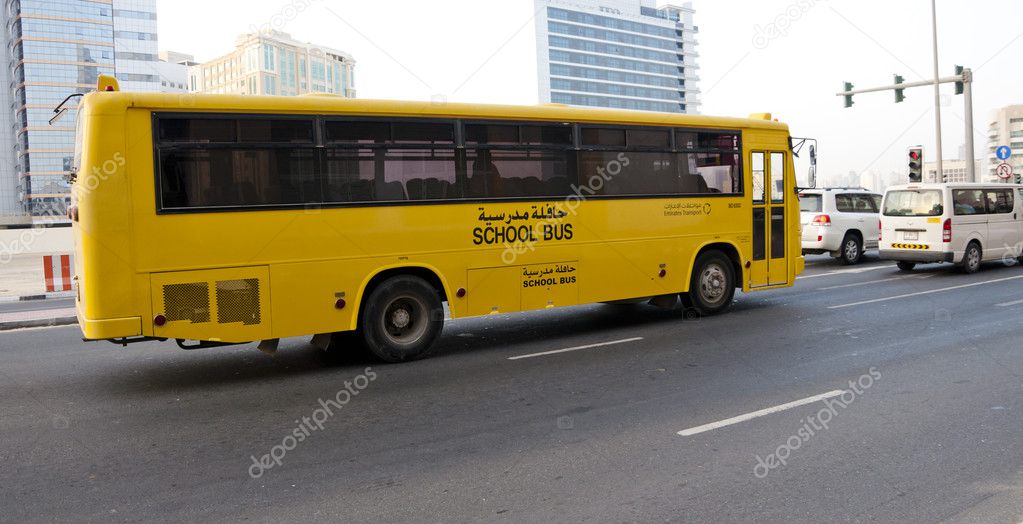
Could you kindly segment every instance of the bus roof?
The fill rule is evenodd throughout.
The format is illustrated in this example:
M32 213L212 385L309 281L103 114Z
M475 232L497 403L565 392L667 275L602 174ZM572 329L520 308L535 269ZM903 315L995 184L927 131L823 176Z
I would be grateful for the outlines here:
M210 94L180 94L103 91L90 93L84 99L81 106L94 114L118 113L131 108L178 112L285 113L336 114L370 116L413 116L443 118L463 118L509 120L528 120L697 127L716 128L748 128L781 131L789 131L786 124L771 120L766 114L758 118L737 118L565 106L556 104L526 105L499 105L435 102L353 99L329 95L277 96Z

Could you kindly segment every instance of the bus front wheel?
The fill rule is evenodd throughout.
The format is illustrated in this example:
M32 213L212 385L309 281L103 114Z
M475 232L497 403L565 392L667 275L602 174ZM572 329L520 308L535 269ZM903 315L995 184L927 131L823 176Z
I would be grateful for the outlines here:
M735 271L731 260L719 251L709 251L700 255L696 260L688 293L683 294L683 301L703 315L714 315L727 311L731 306L735 290Z
M425 356L442 330L444 321L443 308L438 292L423 279L413 276L397 276L383 282L369 295L361 321L361 330L367 349L380 360L393 363L409 361Z

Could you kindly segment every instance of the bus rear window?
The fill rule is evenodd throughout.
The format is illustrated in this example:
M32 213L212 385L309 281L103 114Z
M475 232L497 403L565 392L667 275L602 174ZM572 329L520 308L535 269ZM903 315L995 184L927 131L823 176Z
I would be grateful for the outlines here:
M800 208L800 212L809 212L818 213L822 211L822 196L818 194L799 194Z
M885 198L883 216L896 216L918 217L939 216L943 214L942 195L941 190L898 190L889 192Z

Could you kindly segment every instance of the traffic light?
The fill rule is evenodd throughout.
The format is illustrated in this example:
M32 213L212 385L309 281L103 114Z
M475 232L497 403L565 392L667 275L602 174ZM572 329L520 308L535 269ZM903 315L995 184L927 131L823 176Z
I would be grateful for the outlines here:
M844 95L844 108L851 108L854 104L852 95ZM844 82L844 92L849 92L854 89L854 85L849 82Z
M895 91L895 103L902 103L905 99L905 89L903 88L896 87ZM900 75L896 74L894 77L894 82L896 86L901 86L904 82L904 78Z
M962 80L960 80L955 82L955 94L960 95L964 94L964 84ZM955 68L955 75L961 79L965 70L963 66L956 65Z
M909 183L921 183L923 178L923 151L922 147L914 147L909 149L908 153L909 161Z

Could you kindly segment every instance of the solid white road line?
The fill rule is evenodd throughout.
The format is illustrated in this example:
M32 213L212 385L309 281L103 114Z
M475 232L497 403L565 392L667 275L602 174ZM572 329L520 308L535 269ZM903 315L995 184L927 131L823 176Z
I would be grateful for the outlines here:
M568 348L544 352L510 357L507 360L517 360L550 355L558 354L575 351L607 346L639 341L645 339L642 337L635 337L626 339L594 344Z
M835 390L829 392L754 412L724 420L680 431L677 434L681 436L690 436L728 426L787 410L801 406L814 403L842 395L845 390Z
M856 283L818 288L819 291L824 291L842 289L857 287L875 284L908 279L909 277L895 277L893 278L889 278Z
M797 281L814 278L833 276L837 276L863 273L877 270L890 268L892 266L885 265L879 266L842 270L837 270L826 273L797 277Z
M1008 307L1023 304L1023 300L1019 300L1015 301L997 304L996 307Z
M1010 277L949 287L936 289L914 293L905 294L882 298L832 306L827 309L840 309L863 305L885 302L906 298L962 289L990 284L1023 279L1023 276Z

